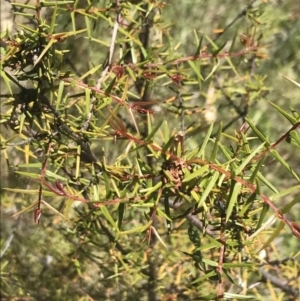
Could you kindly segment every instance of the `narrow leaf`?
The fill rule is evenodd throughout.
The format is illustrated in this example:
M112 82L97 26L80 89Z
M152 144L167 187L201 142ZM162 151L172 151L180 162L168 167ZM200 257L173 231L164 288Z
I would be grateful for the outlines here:
M210 193L212 189L217 181L219 176L219 174L218 172L214 172L210 180L203 193L202 194L201 198L199 202L198 207L201 207L206 199Z
M283 116L293 125L297 123L298 122L297 118L296 118L292 115L289 114L281 108L281 107L270 101L269 100L269 104L273 107Z
M232 181L232 183L233 183L231 188L230 195L229 193L230 198L227 204L226 215L226 221L227 223L232 213L234 207L236 203L241 190L242 185L241 183Z
M205 159L205 151L206 147L211 135L213 128L214 124L212 123L209 128L207 132L207 134L203 142L200 150L198 156L203 159Z

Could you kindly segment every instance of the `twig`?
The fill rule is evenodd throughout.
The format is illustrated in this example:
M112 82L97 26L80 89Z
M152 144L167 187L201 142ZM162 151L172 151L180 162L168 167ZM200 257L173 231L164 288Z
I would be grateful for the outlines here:
M276 276L266 271L262 268L259 268L259 270L262 275L263 280L265 281L269 281L274 285L282 290L282 291L295 297L299 297L299 289L295 288L292 287L287 285L288 283L289 282L281 279L280 279Z
M220 33L218 35L214 40L215 41L221 36L236 22L242 17L245 15L246 15L247 11L251 8L252 8L252 7L257 0L252 0L236 17L226 26L225 26L224 30Z

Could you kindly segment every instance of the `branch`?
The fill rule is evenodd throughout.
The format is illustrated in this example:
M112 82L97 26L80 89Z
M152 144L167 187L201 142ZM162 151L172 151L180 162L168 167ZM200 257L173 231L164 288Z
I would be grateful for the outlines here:
M299 289L288 286L288 281L280 279L276 276L275 276L270 273L266 271L262 268L259 269L259 270L262 275L263 280L265 281L269 281L275 286L281 289L282 291L295 297L299 297L299 293L300 293Z
M218 35L214 40L215 41L227 31L233 24L246 14L249 9L252 8L252 7L257 0L252 0L236 17L226 26L225 27L223 31L219 34Z

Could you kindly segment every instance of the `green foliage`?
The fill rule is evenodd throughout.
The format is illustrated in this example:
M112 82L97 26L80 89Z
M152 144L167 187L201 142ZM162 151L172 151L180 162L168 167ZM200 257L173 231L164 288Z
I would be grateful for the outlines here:
M1 241L2 253L1 279L4 284L2 293L5 298L29 297L35 300L286 300L300 295L296 281L299 270L299 215L293 214L299 200L299 168L295 161L285 155L300 147L298 129L300 122L296 107L287 109L273 101L266 102L266 96L270 89L264 65L270 48L267 42L271 17L270 4L253 1L245 7L241 0L235 4L241 11L237 16L231 12L224 13L218 23L209 23L209 18L204 18L205 31L184 16L188 13L195 17L195 2L178 5L154 1L76 1L13 3L14 15L24 17L15 34L7 31L2 34L1 75L6 92L1 95L1 149L11 174L7 178L11 183L2 188L2 207L7 224L4 228L9 238ZM276 120L282 120L280 136L269 132L271 122L264 119L273 107ZM271 273L275 266L280 272L280 277L289 279L289 285L280 284ZM284 238L294 244L282 255L278 254ZM291 87L299 88L300 83L284 75L282 81L287 81ZM8 217L14 217L16 228L9 236L8 225L13 222ZM277 177L274 165L283 172L284 178ZM230 1L225 1L219 8L227 8ZM213 9L201 3L202 11ZM32 212L37 225L32 226ZM20 231L21 224L29 231Z

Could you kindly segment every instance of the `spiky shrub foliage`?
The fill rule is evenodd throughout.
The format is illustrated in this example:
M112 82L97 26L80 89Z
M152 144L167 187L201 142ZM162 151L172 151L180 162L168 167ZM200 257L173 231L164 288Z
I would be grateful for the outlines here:
M28 220L27 212L33 212L39 235L26 234L7 251L2 276L5 296L30 294L35 300L94 300L208 300L262 298L276 293L275 286L288 296L298 295L296 280L290 274L299 272L299 265L293 263L299 254L291 255L291 263L280 267L280 274L288 273L291 281L288 287L281 286L273 280L268 268L282 263L280 258L275 262L261 254L266 250L274 250L284 224L299 238L299 227L284 215L299 201L299 185L292 182L283 189L274 185L265 175L266 157L277 161L290 177L299 182L298 174L276 149L287 141L296 148L300 146L298 134L299 117L295 111L287 112L274 103L268 104L291 123L277 140L270 139L253 117L257 117L256 104L265 105L264 97L267 90L264 74L256 73L255 66L267 58L267 49L264 45L259 12L249 5L239 17L248 18L247 34L239 35L239 28L224 40L194 30L191 47L180 47L171 29L176 26L166 20L173 5L150 1L119 1L108 3L101 1L57 1L53 2L37 1L33 5L14 3L15 14L23 16L29 22L20 24L16 34L3 33L2 63L1 74L7 93L3 95L1 118L2 128L1 143L2 151L19 182L6 188L4 206L11 209L12 203L7 196L19 194L23 197L14 199L19 210L12 215ZM287 196L288 200L280 208L276 201ZM30 277L26 278L21 270L30 267ZM262 277L272 285L256 284ZM34 255L44 259L46 263L34 261ZM270 226L276 218L279 222L277 227ZM21 263L16 260L14 253L20 254ZM9 268L14 269L12 278L8 275ZM28 180L26 189L20 179Z

